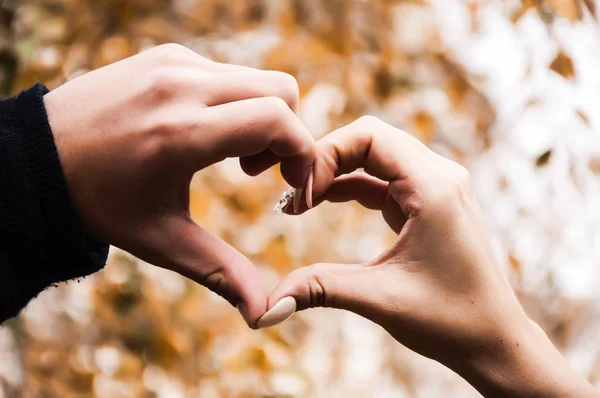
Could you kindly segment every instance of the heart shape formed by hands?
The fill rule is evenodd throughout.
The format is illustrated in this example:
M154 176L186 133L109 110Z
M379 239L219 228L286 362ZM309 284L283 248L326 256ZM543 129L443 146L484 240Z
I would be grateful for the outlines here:
M495 257L465 168L436 154L413 137L371 116L362 118L327 135L316 143L298 116L299 89L294 78L286 74L212 62L181 46L166 44L75 79L45 95L44 102L78 220L89 235L119 247L152 264L175 271L215 291L239 310L250 328L268 327L284 320L295 311L320 306L350 310L379 324L405 346L448 365L457 358L468 358L470 364L490 363L484 352L496 351L511 355L505 347L530 338L529 323ZM317 264L294 270L268 295L251 260L194 222L189 209L189 188L194 173L230 157L239 158L243 171L254 176L280 162L282 175L291 186L305 189L306 199L293 195L293 205L285 208L287 214L299 214L324 201L341 202L356 200L367 208L381 211L385 221L399 235L395 243L377 258L365 264ZM561 379L567 372L545 376L544 381ZM560 394L556 396L586 396L581 394ZM461 363L452 368L461 373Z
M239 309L250 328L268 327L284 320L295 311L317 306L347 309L374 321L409 348L447 364L454 358L469 358L470 365L490 362L480 347L512 354L502 347L527 338L528 321L494 255L466 169L432 152L415 138L372 117L364 117L329 134L316 143L298 116L299 89L294 78L286 74L212 62L181 46L167 44L82 76L46 94L44 101L71 198L80 223L88 235L113 244L154 265L173 270L213 290ZM254 176L280 162L283 178L293 187L306 189L306 200L294 194L293 206L284 208L287 214L301 213L324 201L341 202L355 200L368 208L381 211L386 223L399 235L395 243L377 258L365 264L317 264L294 270L268 295L251 260L194 222L189 209L189 188L194 173L230 157L239 158L243 171ZM544 377L544 381L561 379L565 372ZM581 394L560 394L556 396L586 396ZM366 173L353 173L361 167Z

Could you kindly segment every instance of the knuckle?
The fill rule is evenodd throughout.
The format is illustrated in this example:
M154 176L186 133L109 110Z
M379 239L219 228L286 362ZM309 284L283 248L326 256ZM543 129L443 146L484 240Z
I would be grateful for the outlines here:
M309 281L309 287L310 307L322 307L331 306L329 293L326 289L326 277L323 273L319 272L313 272L312 277Z
M177 74L167 67L156 69L153 73L149 74L149 82L147 90L151 97L159 102L166 100L174 96L179 89L181 85L180 79Z
M393 137L383 137L387 134L384 129L385 123L375 116L369 115L363 115L352 123L347 126L348 132L352 134L353 138L358 146L364 148L370 148L375 139L387 139ZM368 151L365 154L367 157Z
M389 125L376 116L368 115L363 115L353 123L354 129L364 140L369 141L373 139L373 137L380 137L386 139L386 140L397 139L394 135L389 135Z
M279 114L287 114L288 108L287 104L282 98L276 97L272 96L274 97L265 97L264 101L265 101L266 108L271 112Z
M305 275L306 285L309 301L310 308L319 307L331 306L331 300L332 294L328 277L325 270L325 266L322 264L316 264L305 268Z
M184 130L185 126L178 120L172 117L167 116L156 122L154 130L155 136L159 137L163 145L161 146L165 146L171 142L174 136L178 135Z
M370 115L364 115L359 118L355 122L359 127L364 128L374 127L379 126L384 123L382 120L377 117Z
M166 43L168 44L163 44L156 47L152 50L156 56L163 58L179 57L183 54L188 54L189 50L185 47L179 44L173 43Z
M291 111L288 106L286 102L282 99L278 97L265 97L263 100L263 116L271 123L270 127L275 128L281 128L287 125L288 118Z
M174 145L174 137L176 134L177 128L176 124L170 121L164 120L156 124L150 132L149 137L145 142L145 145L151 158L155 160L165 160L173 158L172 153Z
M456 164L456 172L455 170L457 180L460 186L464 188L470 188L472 184L472 179L471 175L467 169L463 166L459 164Z
M181 45L172 43L170 44L165 44L155 47L147 52L151 58L151 63L154 68L159 69L165 67L170 67L180 65L189 62L192 51Z
M171 115L160 111L151 121L151 127L148 131L148 139L144 142L149 150L150 156L154 159L165 161L178 161L189 152L189 148L186 144L190 136L190 132L202 127L200 122L193 118L177 115Z
M292 272L289 276L292 279L299 282L297 286L299 287L298 293L302 299L300 304L302 308L309 308L322 307L328 305L328 293L326 289L326 282L324 279L323 273L318 264L314 264L314 265L297 269Z
M422 214L424 207L424 201L419 191L416 191L410 195L407 199L405 206L405 210L407 215L411 217L417 217Z
M219 269L215 271L202 276L202 285L214 291L218 290L223 284L225 280L225 276L223 270Z
M298 105L299 99L299 88L298 84L296 80L292 75L282 72L274 71L276 72L270 72L274 75L273 81L277 86L281 92L281 97L291 109L295 109Z
M470 173L468 171L463 165L453 164L450 173L443 176L444 182L437 185L444 188L439 189L440 194L437 201L435 202L439 210L452 208L452 206L448 206L448 203L468 203L472 194L472 186Z
M227 278L223 270L219 269L208 274L200 277L200 283L207 288L217 294L224 298L234 306L237 300L230 287L228 283Z

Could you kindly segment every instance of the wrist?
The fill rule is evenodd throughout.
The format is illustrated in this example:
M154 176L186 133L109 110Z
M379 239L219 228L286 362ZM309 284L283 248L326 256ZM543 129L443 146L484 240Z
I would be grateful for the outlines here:
M562 397L567 396L590 397L599 396L598 392L580 375L573 370L564 357L560 354L540 327L523 314L523 318L518 322L511 323L511 330L499 333L494 337L495 343L488 349L481 347L479 354L471 356L472 360L466 362L453 369L486 397L526 396L533 397Z

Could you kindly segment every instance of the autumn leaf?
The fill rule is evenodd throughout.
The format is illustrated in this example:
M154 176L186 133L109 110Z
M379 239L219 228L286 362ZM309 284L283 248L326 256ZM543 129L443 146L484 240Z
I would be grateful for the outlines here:
M508 258L511 269L517 272L518 274L521 270L521 263L515 256L511 251L508 255Z
M573 63L571 58L564 53L565 52L560 51L550 65L550 69L563 76L564 77L569 79L573 77L575 73Z
M432 116L428 113L420 111L413 115L412 119L417 131L419 134L419 138L427 144L430 144L435 138L435 132L434 128L435 126L435 122Z
M513 23L517 23L529 10L533 9L537 10L540 6L541 0L522 0L522 6L511 16L511 20Z
M380 98L385 99L389 97L392 92L394 83L393 77L390 73L388 67L382 66L376 71L374 78L374 88L376 96Z
M523 0L521 1L523 9L526 9L540 6L542 2L542 0Z
M513 23L518 23L521 19L528 11L528 9L526 8L520 8L510 17L512 18L510 18Z
M542 167L546 165L549 161L552 153L551 150L549 150L545 152L536 159L536 166L538 167Z
M592 15L592 16L596 17L597 16L596 11L596 4L595 0L583 0L583 2L584 4Z
M581 110L577 110L576 113L579 118L587 125L589 125L590 124L589 119L586 114L582 111Z
M548 4L551 9L558 14L564 17L566 17L569 21L574 22L582 18L582 12L581 5L579 0L548 0Z
M588 166L590 170L596 174L600 174L600 157L592 157L588 162Z
M449 59L449 57L445 54L440 54L437 58L445 73L445 77L446 89L453 103L460 103L472 89L465 72L461 66Z

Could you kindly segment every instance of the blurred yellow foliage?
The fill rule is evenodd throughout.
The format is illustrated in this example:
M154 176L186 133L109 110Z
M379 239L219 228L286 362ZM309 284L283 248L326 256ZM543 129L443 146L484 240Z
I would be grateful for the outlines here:
M479 88L477 77L466 73L452 53L441 44L441 35L427 1L290 0L172 0L25 0L1 9L4 16L0 25L0 82L5 93L15 93L39 80L53 88L76 76L166 42L181 42L205 56L222 62L240 62L256 67L285 71L298 78L302 99L301 116L317 137L366 113L376 114L458 160L490 146L490 130L497 118L490 100ZM318 331L326 340L317 351L309 351L316 334L299 315L279 327L258 332L248 330L231 306L189 280L143 263L114 249L107 268L95 276L46 292L34 305L43 307L7 324L16 336L24 373L19 384L0 379L0 386L16 396L105 397L197 396L202 397L263 397L314 396L341 377L344 352L343 339ZM272 206L286 186L276 169L254 179L242 175L236 162L225 161L198 174L191 187L190 212L204 227L239 248L262 270L268 288L294 267L324 260L358 261L384 247L394 238L383 225L373 223L373 215L355 206L327 206L294 220L272 214ZM528 0L510 11L515 24L528 12L576 21L586 12L595 15L595 2L571 0ZM398 388L413 397L418 382L413 370L390 349L385 351L382 372L390 371ZM560 51L548 67L569 79L576 73L571 59ZM445 133L448 119L466 126L461 136L455 138ZM520 261L511 253L507 261L515 275L523 270ZM332 371L320 370L321 379L308 371L331 362ZM589 167L600 174L600 160L591 158ZM545 165L551 157L549 151L538 159L538 166ZM309 365L306 358L316 356L315 352L324 353ZM468 8L475 22L479 7ZM419 28L402 34L403 26ZM354 380L341 381L350 388Z

